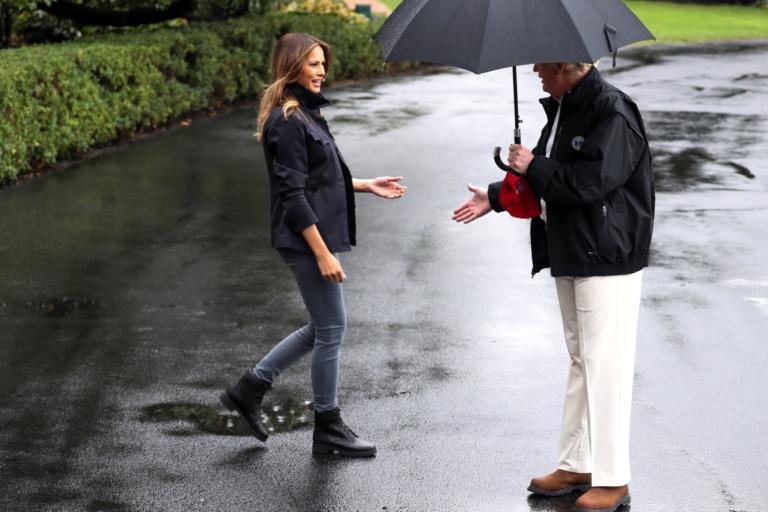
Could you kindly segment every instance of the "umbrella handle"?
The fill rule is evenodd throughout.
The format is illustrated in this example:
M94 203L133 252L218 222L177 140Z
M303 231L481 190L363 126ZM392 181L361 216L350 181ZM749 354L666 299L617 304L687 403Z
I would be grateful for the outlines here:
M503 163L500 157L501 147L496 146L493 153L494 161L499 168L504 171L522 177L523 175L518 172L508 165Z

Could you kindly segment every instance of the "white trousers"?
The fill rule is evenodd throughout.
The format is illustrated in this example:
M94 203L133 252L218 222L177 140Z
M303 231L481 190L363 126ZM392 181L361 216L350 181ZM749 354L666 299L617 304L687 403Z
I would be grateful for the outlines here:
M556 283L566 343L571 358L566 389L558 468L579 473L592 473L592 486L622 486L630 481L629 436L636 340L642 280L642 271L627 275L590 277L557 277Z

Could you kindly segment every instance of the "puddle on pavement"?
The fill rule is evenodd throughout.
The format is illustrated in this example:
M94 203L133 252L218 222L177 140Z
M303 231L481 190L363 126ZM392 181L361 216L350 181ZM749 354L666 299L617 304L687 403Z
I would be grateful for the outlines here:
M332 117L329 121L332 129L338 125L340 133L349 127L355 127L355 130L360 129L364 129L371 135L375 135L383 133L403 127L409 122L415 119L426 115L428 111L417 106L411 106L393 110L378 109L368 112L359 112L341 113Z
M182 437L203 434L209 434L229 436L252 436L237 414L223 413L220 406L190 403L162 403L144 407L139 419L143 422L160 423L183 422L165 431L166 434ZM267 429L272 433L283 433L309 426L312 422L311 404L307 401L289 399L281 403L265 403L262 412L262 420Z
M762 121L760 116L709 112L683 111L676 112L658 111L648 111L643 113L654 150L660 146L664 146L684 144L704 148L710 155L729 155L729 158L739 157L746 153L745 149L757 144L763 144L764 136L760 129Z
M664 192L678 192L695 188L702 185L722 185L728 177L735 174L751 180L756 176L746 167L733 161L720 161L701 147L690 147L680 151L674 152L659 148L654 150L654 172L657 190Z
M599 66L600 72L608 76L635 70L642 67L660 63L663 59L663 56L650 52L637 51L630 55L624 55L624 58L626 58L627 62L615 68L610 66L610 62L608 58L601 62Z
M341 104L350 105L360 101L366 101L377 100L380 96L376 94L372 93L359 93L355 94L352 94L344 98L344 100L335 100L335 104Z
M341 115L334 116L330 122L334 125L338 124L361 125L366 125L369 123L369 119L356 115L343 114Z
M712 157L704 150L700 148L688 148L675 153L658 150L654 151L654 166L656 185L657 190L666 192L686 190L702 184L718 184L722 181L720 176L715 174L708 175L703 172L704 164L712 161Z
M449 369L445 367L441 366L432 366L427 369L427 374L429 379L433 381L444 382L450 380L453 376L453 372Z
M41 301L31 301L26 304L30 307L40 311L46 316L53 318L59 318L81 311L87 311L92 313L100 308L100 304L95 300L87 297L70 295L67 295L60 298L52 298Z
M701 142L702 138L710 138L724 129L724 127L731 119L737 122L748 122L751 116L733 116L728 114L707 112L687 111L674 112L649 110L642 113L648 127L649 137L652 141L659 141L663 142L685 140L693 142L697 141ZM732 119L737 118L743 118L743 120Z
M747 80L748 81L753 81L768 80L768 75L765 75L757 73L751 73L749 74L742 75L733 80L738 82Z
M698 91L707 93L701 97L713 99L727 99L749 93L751 90L740 88L726 88L722 87L718 88L710 88L696 87L695 89Z
M755 175L746 167L740 164L733 162L723 162L723 164L732 168L736 171L736 173L749 179L755 179Z

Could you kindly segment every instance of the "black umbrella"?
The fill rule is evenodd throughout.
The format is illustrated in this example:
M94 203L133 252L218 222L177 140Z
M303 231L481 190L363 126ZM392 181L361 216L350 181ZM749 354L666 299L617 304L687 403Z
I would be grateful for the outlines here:
M550 62L594 62L608 54L616 55L617 49L633 42L655 38L621 0L404 0L395 10L373 38L383 47L385 61L413 60L454 66L478 73L509 67L513 68L515 127L514 141L517 145L521 142L518 110L516 65ZM498 166L507 171L512 169L502 163L499 156L501 148L497 147L493 153Z

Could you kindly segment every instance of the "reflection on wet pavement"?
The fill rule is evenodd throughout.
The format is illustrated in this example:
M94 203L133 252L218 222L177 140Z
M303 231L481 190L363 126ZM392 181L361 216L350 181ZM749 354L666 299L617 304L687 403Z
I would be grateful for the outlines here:
M689 112L647 111L645 115L650 137L653 142L654 165L657 189L660 192L679 192L694 189L704 185L722 185L728 183L729 178L734 173L749 179L754 179L755 175L749 168L731 159L740 155L740 146L758 143L761 136L757 128L760 120L759 116L700 112ZM729 150L722 150L723 145L729 146Z
M163 403L144 407L139 421L157 423L166 423L175 422L180 423L165 431L166 434L181 437L202 434L210 434L228 436L252 436L249 430L245 427L237 414L225 414L221 412L219 407L203 404L185 403ZM310 403L289 399L279 404L265 403L262 412L262 420L267 428L272 433L284 433L310 426L312 416Z
M64 296L60 298L53 298L42 301L33 301L26 303L30 307L42 311L45 316L57 318L63 317L75 312L88 310L92 313L101 306L96 300L87 297L69 296Z
M734 81L759 81L768 80L768 75L761 74L757 73L750 73L748 74L742 75L734 79Z
M704 164L712 161L712 157L704 150L700 148L687 148L677 152L667 152L659 148L654 152L655 162L655 174L657 191L673 192L687 190L702 184L720 184L722 180L722 174L715 172L707 174L704 168Z
M358 85L346 90L343 95L331 91L328 95L332 103L331 107L324 112L335 135L345 135L350 134L375 136L404 127L409 123L430 113L430 109L422 103L414 101L399 101L397 107L393 109L391 98L381 92L376 82L366 85ZM402 80L414 80L413 76Z
M704 98L710 98L714 100L721 99L728 99L736 97L740 95L750 93L749 89L725 87L719 88L712 88L708 89L701 87L694 87L699 92L703 92L707 93L701 96Z
M428 113L426 109L414 105L394 110L390 109L379 109L373 110L365 109L355 113L355 108L345 109L337 109L338 114L333 115L329 121L333 124L334 132L344 133L348 129L362 130L370 135L375 135L400 128L409 122ZM344 113L350 110L353 112Z

